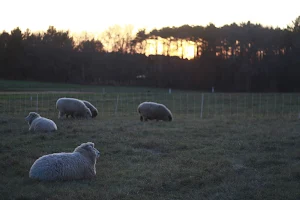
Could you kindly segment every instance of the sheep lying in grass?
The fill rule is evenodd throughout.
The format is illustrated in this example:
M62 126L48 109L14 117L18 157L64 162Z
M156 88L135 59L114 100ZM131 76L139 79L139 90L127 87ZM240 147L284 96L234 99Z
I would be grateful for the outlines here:
M51 120L40 116L38 113L34 112L30 112L28 116L24 119L28 122L29 127L29 131L40 132L49 132L56 131L57 129L57 127L55 123Z
M73 98L59 98L56 103L56 109L60 110L59 111L58 119L59 117L59 119L63 117L65 115L70 115L77 118L92 118L92 114L91 111L81 100Z
M44 181L67 180L90 179L96 177L96 161L100 156L100 152L94 147L94 143L90 142L86 142L88 143L83 143L79 146L75 148L73 152L66 153L64 152L45 155L37 159L30 168L29 175L30 178Z
M139 114L140 114L140 120L142 121L153 120L160 121L158 120L168 121L172 121L173 117L171 111L164 105L159 103L153 102L144 102L140 104L137 109Z

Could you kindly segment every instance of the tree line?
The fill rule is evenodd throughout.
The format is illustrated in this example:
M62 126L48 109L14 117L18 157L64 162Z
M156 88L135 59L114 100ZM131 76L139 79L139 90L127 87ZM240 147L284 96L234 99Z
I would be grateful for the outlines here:
M208 90L215 86L216 91L247 92L291 92L300 91L300 16L284 29L263 26L259 24L254 24L250 22L238 24L234 23L218 27L211 23L206 26L195 26L185 25L178 27L165 27L148 32L144 29L139 30L136 34L132 35L133 27L129 26L122 28L116 25L108 28L99 39L85 37L78 41L67 31L58 30L51 25L45 33L32 33L28 28L24 33L17 27L9 33L4 30L0 35L0 78L14 80L28 80L88 84L145 86ZM184 58L187 47L187 43L192 44L194 51L194 57L189 60ZM153 55L148 56L151 47Z

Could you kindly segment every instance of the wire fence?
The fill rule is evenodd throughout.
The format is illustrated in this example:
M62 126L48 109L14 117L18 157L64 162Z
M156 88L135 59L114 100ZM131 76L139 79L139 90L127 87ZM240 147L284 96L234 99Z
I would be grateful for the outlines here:
M164 104L171 110L175 120L186 119L192 119L197 120L218 117L228 117L233 116L241 118L264 117L298 118L300 111L300 95L296 93L231 93L139 93L50 93L18 93L0 94L0 114L2 119L0 126L4 125L10 130L19 127L18 124L14 124L14 119L23 119L30 112L38 112L41 116L56 120L58 116L58 111L56 108L56 102L58 98L65 97L71 97L89 101L98 109L98 115L96 120L109 119L113 117L134 117L138 120L137 106L144 101L152 101Z

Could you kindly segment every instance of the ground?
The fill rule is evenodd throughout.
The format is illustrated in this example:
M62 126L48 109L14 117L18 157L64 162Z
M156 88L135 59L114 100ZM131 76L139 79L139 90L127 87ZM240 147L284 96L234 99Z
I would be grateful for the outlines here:
M111 115L105 112L91 120L74 120L70 119L58 120L52 100L45 100L39 109L44 115L49 116L57 123L58 131L51 134L29 133L24 117L28 110L18 106L17 101L13 102L9 109L3 106L7 96L2 95L0 99L2 103L0 107L0 145L0 193L1 199L146 199L164 200L169 199L255 199L272 200L276 199L293 200L300 199L300 126L298 118L284 117L278 115L241 117L237 115L215 115L201 119L192 113L185 116L181 113L175 112L174 122L140 122L137 113L133 109L119 109L117 115ZM90 180L55 182L41 182L29 179L28 175L30 167L37 158L43 155L58 152L69 152L82 143L89 141L94 142L101 155L96 165L97 171L97 178ZM130 108L132 102L128 102ZM132 114L126 114L128 110Z

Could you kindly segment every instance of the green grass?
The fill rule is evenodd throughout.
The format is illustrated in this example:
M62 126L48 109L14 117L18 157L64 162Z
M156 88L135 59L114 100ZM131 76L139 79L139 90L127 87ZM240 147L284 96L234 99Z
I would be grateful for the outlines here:
M28 133L23 118L14 119L23 131L2 132L0 140L1 158L0 168L1 172L0 187L1 199L265 199L300 199L300 193L300 126L298 120L267 119L263 120L259 119L241 120L237 118L226 119L192 120L177 120L171 123L156 122L142 123L136 118L116 118L112 120L97 119L91 120L56 120L59 130L52 134L42 134ZM29 179L28 172L35 159L48 153L72 151L79 143L92 141L101 152L101 156L97 163L97 178L93 180L88 180L65 182L40 182Z
M204 102L201 116L202 93L192 92L177 92L168 94L157 91L147 92L136 90L122 92L98 93L82 93L54 92L59 90L53 86L50 93L32 92L13 93L0 93L0 199L142 199L146 200L191 199L230 199L293 200L300 199L300 126L298 118L299 94L242 94L204 93ZM97 149L101 151L101 156L97 163L97 177L93 180L54 182L40 182L29 179L28 175L30 167L37 158L46 154L73 151L76 146L87 141L94 142ZM94 120L57 120L56 99L63 96L90 100L98 109L99 114ZM139 102L152 100L164 103L172 110L174 121L169 123L151 121L146 123L140 122L136 109ZM51 134L29 133L24 117L31 111L38 111L41 115L54 120L58 127L58 131Z

